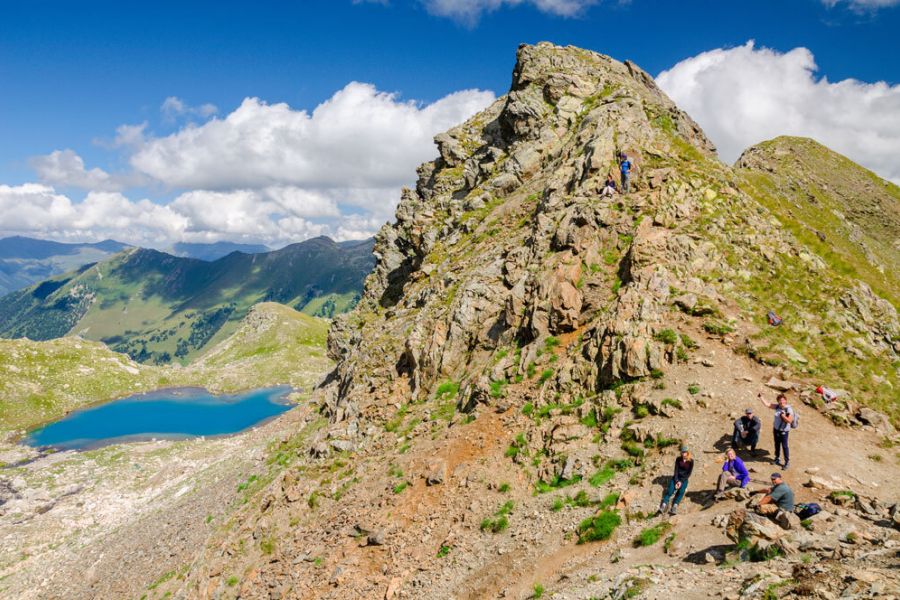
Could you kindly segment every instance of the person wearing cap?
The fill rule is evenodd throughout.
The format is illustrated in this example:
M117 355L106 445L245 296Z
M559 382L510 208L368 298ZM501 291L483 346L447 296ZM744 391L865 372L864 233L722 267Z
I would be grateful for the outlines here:
M621 154L620 167L622 189L622 193L626 194L630 192L630 177L632 168L632 164L627 155L625 153Z
M744 488L750 482L749 472L741 459L736 454L734 448L729 448L726 452L726 456L723 465L722 471L719 477L715 496L715 500L720 500L723 496L725 489L729 487L739 487Z
M672 501L671 507L668 514L675 515L677 512L677 507L683 498L688 486L688 481L693 469L694 462L687 446L682 445L680 449L680 455L675 461L674 472L673 476L668 483L659 508L659 514L663 514L669 506L670 499Z
M751 453L755 453L761 429L761 422L759 418L753 414L752 408L747 407L743 415L734 421L734 429L732 439L732 448L737 450L744 446L750 446Z
M766 494L759 502L756 509L759 514L770 517L776 522L784 528L790 528L790 523L786 514L792 513L794 509L794 494L790 487L784 482L781 473L776 472L771 474L771 478L772 486L764 490Z
M775 403L771 403L762 398L761 392L758 396L762 403L775 411L773 426L773 434L775 446L775 455L774 464L779 465L784 469L788 468L790 457L788 443L789 435L796 415L793 409L788 403L787 397L783 393L779 393ZM784 457L784 463L780 463L780 457L783 451Z

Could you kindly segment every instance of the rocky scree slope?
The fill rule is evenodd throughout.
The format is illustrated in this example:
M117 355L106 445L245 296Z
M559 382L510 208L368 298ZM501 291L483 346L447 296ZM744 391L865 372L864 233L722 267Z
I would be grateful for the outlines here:
M404 190L395 221L376 237L376 266L355 311L336 320L329 333L329 353L338 365L319 391L327 423L287 443L298 452L285 461L286 472L215 535L178 588L191 597L528 597L532 582L598 566L586 540L597 524L575 525L548 515L539 493L553 493L565 507L620 508L630 521L603 561L604 570L641 530L642 516L659 497L654 475L671 468L660 450L684 440L709 453L741 403L765 381L773 388L801 390L811 406L810 384L821 377L846 390L841 402L825 407L835 423L864 424L870 432L845 432L863 451L878 435L894 436L890 420L856 402L879 403L896 416L898 329L895 308L864 283L839 272L787 228L745 185L741 173L719 162L700 128L671 102L639 67L583 50L542 44L520 47L510 93L465 123L436 138L441 157L420 167L416 189ZM633 194L602 199L598 193L620 150L638 164ZM825 372L836 346L851 340L861 355L841 372ZM782 312L793 338L772 340L764 320L767 308ZM621 492L597 502L565 491L614 483ZM720 549L728 538L690 516L696 538ZM633 596L631 580L649 577L623 571L625 580L604 583L611 597ZM682 597L708 597L713 579L699 570ZM573 580L568 597L584 597L596 574ZM893 463L871 464L860 463L885 482ZM811 412L806 425L838 431L826 418ZM788 290L777 305L767 305L771 288ZM680 550L680 569L693 564ZM713 478L716 466L706 464L704 477ZM512 518L522 527L504 534ZM743 573L753 578L759 566L748 566ZM788 343L797 339L807 356Z

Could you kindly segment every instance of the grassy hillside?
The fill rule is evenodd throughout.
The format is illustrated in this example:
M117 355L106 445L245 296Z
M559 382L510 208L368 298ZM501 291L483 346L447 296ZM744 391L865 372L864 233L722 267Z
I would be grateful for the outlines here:
M203 386L217 392L231 392L286 383L298 389L310 389L327 371L332 363L324 356L328 321L308 316L277 303L263 303L254 307L232 336L216 346L198 362L188 367L141 365L99 343L71 337L39 342L27 340L0 340L0 431L29 429L86 405L168 386Z
M864 281L879 295L890 300L895 307L900 305L900 188L813 140L805 138L780 137L748 149L735 164L745 190L775 215L796 238L826 260L831 267L843 275Z
M371 243L337 244L328 238L317 238L272 252L259 254L232 253L214 262L178 257L147 249L130 249L108 260L55 278L0 299L0 336L45 340L72 334L107 343L113 350L126 353L139 362L161 364L175 360L185 364L230 335L255 303L270 301L282 303L312 315L329 317L353 307L372 264Z
M215 390L230 391L279 383L290 384L296 388L309 389L331 367L331 361L324 355L329 322L300 313L287 306L275 303L262 303L255 306L234 334L214 347L186 370L199 383Z
M720 249L733 270L726 274L747 320L756 326L746 349L764 363L786 365L819 383L849 391L855 400L863 401L889 414L895 423L900 422L897 349L900 338L896 309L900 304L900 188L810 139L782 137L748 149L737 162L735 174L742 189L774 219L767 226L783 230L797 243L778 246L765 231L748 232L741 213L745 208L729 197L707 207L704 223L722 223L729 233ZM774 310L786 319L782 327L769 327L766 322L766 311ZM737 253L731 243L738 239L756 251L748 255Z

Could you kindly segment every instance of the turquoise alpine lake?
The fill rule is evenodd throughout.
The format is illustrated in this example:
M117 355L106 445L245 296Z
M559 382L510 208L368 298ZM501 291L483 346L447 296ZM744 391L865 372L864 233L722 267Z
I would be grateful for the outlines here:
M62 419L31 432L23 441L30 446L50 447L62 450L87 449L117 443L155 439L179 439L200 436L212 436L237 433L289 410L292 406L286 399L292 390L288 385L249 391L233 395L214 395L202 388L181 388L161 390L129 397L74 412Z

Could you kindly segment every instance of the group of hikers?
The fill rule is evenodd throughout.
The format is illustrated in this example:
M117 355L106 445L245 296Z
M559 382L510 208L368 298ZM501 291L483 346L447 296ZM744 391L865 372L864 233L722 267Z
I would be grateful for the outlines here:
M736 451L748 447L751 455L756 455L762 423L749 406L734 423L730 446L726 451L722 469L719 475L713 499L717 501L723 498L727 489L734 487L745 488L750 484L749 471ZM789 404L786 395L779 392L775 402L767 402L760 393L757 398L768 408L774 410L773 433L775 448L775 457L773 462L784 470L788 468L790 459L788 442L790 431L798 426L798 415ZM771 485L756 492L765 494L756 505L756 511L780 523L786 520L786 514L794 512L795 506L793 490L785 483L781 472L773 472L770 477ZM674 471L665 488L658 514L677 514L678 506L686 493L694 466L694 459L687 446L682 445L674 466Z
M626 194L630 192L631 188L630 182L633 165L631 161L625 153L618 152L617 155L621 179L621 193ZM600 193L600 197L612 197L615 193L620 193L620 189L616 184L611 172L608 172L604 185Z
M746 488L750 482L749 472L743 461L737 454L738 449L748 448L751 456L756 456L762 424L751 408L747 408L742 416L735 421L731 441L731 447L727 449L713 498L718 501L723 498L727 489L733 487ZM784 393L778 393L775 402L768 402L758 393L758 398L768 408L774 410L773 434L775 451L774 464L787 471L790 462L789 437L790 431L798 426L798 416L790 405ZM659 514L677 514L678 506L684 498L694 466L694 460L687 446L681 445L680 455L676 458L672 477L667 482L659 509ZM757 513L771 517L780 523L784 520L783 514L795 511L793 490L785 483L781 472L775 472L770 475L771 485L757 492L765 494L756 505ZM631 176L634 164L624 152L617 152L616 156L620 174L621 190L617 185L611 171L607 173L606 180L600 193L601 197L611 197L617 193L628 194L631 190Z

